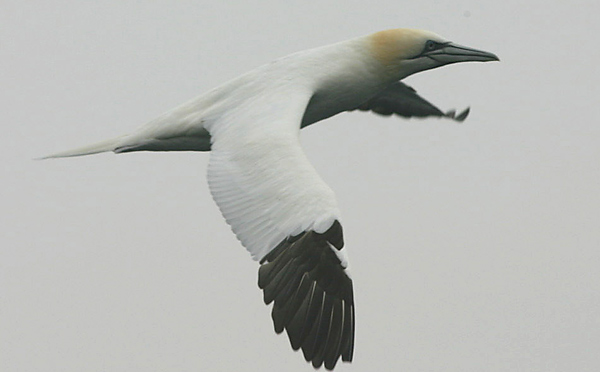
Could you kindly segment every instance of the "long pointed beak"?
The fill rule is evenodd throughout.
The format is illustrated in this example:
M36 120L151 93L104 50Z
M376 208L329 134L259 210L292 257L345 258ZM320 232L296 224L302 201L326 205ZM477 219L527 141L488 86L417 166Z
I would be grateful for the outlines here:
M499 58L495 54L463 46L453 43L447 43L444 47L424 54L428 57L443 64L473 61L485 62L492 61L499 61Z

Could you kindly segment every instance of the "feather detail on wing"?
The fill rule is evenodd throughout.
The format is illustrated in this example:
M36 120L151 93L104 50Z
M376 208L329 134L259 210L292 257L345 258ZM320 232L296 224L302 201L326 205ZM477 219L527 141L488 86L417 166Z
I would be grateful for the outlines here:
M373 98L358 107L359 110L366 111L372 111L375 113L386 116L394 114L409 118L412 117L424 117L433 116L450 118L456 121L461 122L465 120L469 113L470 108L464 109L461 113L457 115L455 110L451 110L445 113L431 103L419 96L413 88L401 82L395 82Z
M341 225L336 221L327 231L321 234L310 231L285 240L273 250L261 261L262 265L259 271L259 287L264 290L264 300L267 305L274 301L272 316L276 332L281 333L285 328L294 351L302 348L305 359L311 362L316 369L324 363L327 369L333 369L340 355L344 361L352 361L354 338L354 324L355 318L352 285L352 281L347 275L335 251L341 249L343 245Z
M263 93L237 105L208 129L212 137L211 155L208 170L208 183L214 199L239 240L262 265L259 271L259 287L263 289L266 303L274 302L272 313L276 332L287 330L292 346L296 350L302 348L305 358L316 367L323 365L331 370L341 355L344 361L351 361L354 342L354 304L346 254L343 245L342 229L338 221L339 214L334 194L319 176L306 157L299 143L300 122L311 95L292 88L291 92Z
M238 105L212 127L208 128L212 136L212 147L208 170L208 181L211 193L225 218L238 238L256 260L260 260L272 249L286 238L310 230L323 234L339 216L334 193L319 176L306 157L299 143L299 133L300 121L311 94L296 92L254 96L251 101Z

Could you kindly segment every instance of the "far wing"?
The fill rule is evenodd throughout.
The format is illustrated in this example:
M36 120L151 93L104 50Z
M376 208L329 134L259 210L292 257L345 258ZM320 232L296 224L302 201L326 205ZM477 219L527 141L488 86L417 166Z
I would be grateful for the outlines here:
M381 115L388 116L395 114L405 117L426 117L430 116L445 117L461 122L469 115L469 107L456 116L455 110L451 110L445 113L435 106L418 95L413 88L401 82L397 82L392 84L382 92L358 107L359 110L366 111L372 111Z
M354 307L351 281L347 270L348 264L343 244L342 230L338 220L339 214L334 194L319 176L306 157L299 143L300 122L312 93L292 89L288 91L265 89L236 105L222 118L207 128L213 140L208 171L208 182L213 197L233 231L241 242L262 265L259 271L259 285L264 291L265 303L274 302L272 316L277 334L286 329L294 350L302 348L305 358L317 368L324 363L326 368L332 369L340 356L346 361L351 361L354 341Z

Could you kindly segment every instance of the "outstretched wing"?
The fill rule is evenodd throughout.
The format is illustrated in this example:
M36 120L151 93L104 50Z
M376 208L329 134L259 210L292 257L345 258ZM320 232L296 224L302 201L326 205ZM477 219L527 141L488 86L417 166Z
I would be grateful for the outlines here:
M354 342L354 306L351 280L348 273L348 264L343 244L342 230L338 220L339 213L334 194L319 176L302 151L299 141L300 122L312 93L291 89L287 91L264 89L234 107L213 124L207 125L213 141L208 171L208 182L213 197L225 218L240 241L262 265L259 271L259 285L264 291L265 304L274 301L272 316L277 334L286 329L294 350L302 348L306 360L318 368L324 363L326 368L332 369L341 355L344 361L351 361Z
M455 110L451 110L445 113L435 106L418 95L413 88L399 81L392 84L380 93L357 108L364 111L372 111L381 115L388 116L395 114L405 117L424 117L433 116L450 118L456 121L461 122L468 116L470 108L464 110L457 116Z

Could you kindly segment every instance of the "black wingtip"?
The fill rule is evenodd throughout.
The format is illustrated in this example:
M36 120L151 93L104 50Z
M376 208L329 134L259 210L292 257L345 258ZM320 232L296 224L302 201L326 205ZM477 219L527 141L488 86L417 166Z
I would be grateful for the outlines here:
M259 272L259 287L264 290L265 303L273 303L272 317L275 330L278 334L286 329L293 350L301 349L305 359L316 368L324 367L329 370L333 369L340 358L344 361L351 361L354 344L354 304L352 291L352 281L348 276L335 251L343 248L342 226L336 221L325 233L307 231L292 239L286 239L263 259Z
M470 112L470 107L467 107L466 109L462 111L459 115L457 115L454 119L459 122L463 122L466 119Z
M444 114L445 117L453 120L457 122L462 122L466 119L469 114L470 110L470 107L467 107L467 108L460 113L461 114L456 115L456 110L453 109L448 111Z

